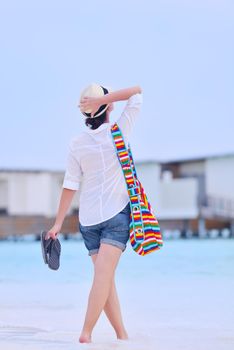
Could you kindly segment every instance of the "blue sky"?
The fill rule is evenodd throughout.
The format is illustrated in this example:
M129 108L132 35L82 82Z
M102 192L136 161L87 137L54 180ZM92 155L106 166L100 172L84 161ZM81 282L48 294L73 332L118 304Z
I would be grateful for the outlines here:
M234 152L234 38L234 6L232 1L221 0L173 1L154 1L120 0L116 2L99 0L99 1L10 1L1 1L0 10L0 42L2 52L0 58L0 97L1 139L0 168L31 168L64 169L69 140L86 128L82 116L77 108L80 91L91 82L95 82L110 86L115 90L140 84L143 91L143 104L141 113L130 141L135 160L163 160L189 158ZM111 121L115 120L121 112L126 102L116 102Z

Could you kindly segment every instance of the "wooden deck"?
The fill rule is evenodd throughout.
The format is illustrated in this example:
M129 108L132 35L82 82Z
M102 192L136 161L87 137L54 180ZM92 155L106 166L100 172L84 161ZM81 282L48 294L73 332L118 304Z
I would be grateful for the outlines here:
M55 221L55 218L47 218L43 216L14 216L0 215L0 239L6 238L10 236L18 236L30 234L35 234L35 238L40 235L41 230L49 230L53 225ZM194 220L159 220L161 230L175 230L175 229L183 231L186 228L192 230L195 234L198 230L198 220L196 219ZM67 215L64 221L61 232L64 234L68 234L80 232L78 226L79 221L77 213L72 215L68 216ZM205 219L206 230L215 229L222 229L230 226L230 222L225 220L211 220Z
M32 234L39 235L42 230L49 230L53 225L55 221L55 218L47 218L43 216L9 216L0 216L0 239L3 239L9 236L15 235L16 236L28 234ZM66 216L62 229L62 233L74 233L79 232L78 225L78 216L76 215Z

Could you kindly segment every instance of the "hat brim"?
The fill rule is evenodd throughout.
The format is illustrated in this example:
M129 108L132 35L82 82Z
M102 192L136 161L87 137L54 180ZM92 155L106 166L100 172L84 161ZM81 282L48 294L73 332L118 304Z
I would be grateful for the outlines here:
M107 109L109 105L110 104L108 104L104 105L100 106L100 107L96 113L92 116L91 117L91 113L82 112L81 110L81 113L87 118L94 118L98 117L104 113Z

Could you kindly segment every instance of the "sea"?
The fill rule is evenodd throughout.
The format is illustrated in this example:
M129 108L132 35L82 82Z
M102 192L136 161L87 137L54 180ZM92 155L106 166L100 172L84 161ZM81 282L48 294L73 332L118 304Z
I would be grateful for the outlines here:
M132 248L129 241L125 251L121 256L116 272L116 282L124 323L129 336L129 340L119 340L103 311L95 326L92 336L92 344L79 344L79 337L83 324L90 290L93 278L93 264L82 240L60 240L62 247L60 262L60 268L56 271L50 270L42 259L40 241L30 240L0 242L0 350L61 350L89 349L97 350L234 350L234 239L214 238L193 238L183 239L165 240L162 249L140 257Z

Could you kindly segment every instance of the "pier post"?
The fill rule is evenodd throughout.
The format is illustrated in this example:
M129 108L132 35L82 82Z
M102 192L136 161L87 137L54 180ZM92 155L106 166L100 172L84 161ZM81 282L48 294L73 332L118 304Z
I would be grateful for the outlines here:
M230 225L230 237L234 237L234 219L232 219Z
M204 238L206 237L207 233L206 231L205 220L203 217L200 217L198 220L198 233L199 237Z

